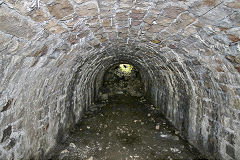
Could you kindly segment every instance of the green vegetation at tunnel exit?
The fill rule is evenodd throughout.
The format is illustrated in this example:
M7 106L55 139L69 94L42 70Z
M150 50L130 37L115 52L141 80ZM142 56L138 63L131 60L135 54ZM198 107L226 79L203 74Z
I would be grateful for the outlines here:
M130 75L133 68L133 66L129 64L120 64L119 66L119 70L122 72L126 75Z

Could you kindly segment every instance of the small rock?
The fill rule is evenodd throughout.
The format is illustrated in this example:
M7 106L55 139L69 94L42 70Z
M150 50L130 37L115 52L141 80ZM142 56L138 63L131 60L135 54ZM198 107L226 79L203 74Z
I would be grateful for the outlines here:
M70 143L69 147L76 148L76 145L74 143Z
M70 152L66 149L62 151L61 152L59 158L61 160L65 159L68 155L69 153Z
M108 94L104 93L106 94L102 94L101 97L102 100L107 100L108 98Z
M89 159L88 157L88 160L93 160L93 159L92 155Z
M171 139L174 140L178 141L179 139L179 137L177 136L172 136Z
M177 148L170 148L171 151L175 153L177 152L180 153L181 151Z
M66 149L62 151L61 150L61 154L65 154L70 152Z
M156 129L159 130L160 129L160 125L156 125Z
M151 118L151 121L154 122L155 122L154 118Z
M161 150L164 152L168 152L168 150L166 149Z
M125 94L121 91L117 91L119 92L116 92L116 94Z
M163 138L165 138L169 136L167 135L162 134L162 135L159 136Z

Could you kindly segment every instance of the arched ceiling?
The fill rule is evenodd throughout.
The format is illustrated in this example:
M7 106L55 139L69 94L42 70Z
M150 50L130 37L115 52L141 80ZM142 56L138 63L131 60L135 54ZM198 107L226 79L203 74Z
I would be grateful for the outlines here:
M92 96L89 87L94 85L93 80L103 73L109 65L122 60L130 62L136 65L153 78L153 85L160 86L157 91L150 89L156 97L161 96L168 100L168 106L182 106L186 104L180 102L179 97L192 94L188 112L193 113L190 118L188 134L190 142L202 145L198 148L205 148L204 152L216 153L223 159L235 158L240 160L240 131L239 127L240 113L240 75L240 2L236 0L119 0L41 0L37 1L27 0L22 1L8 0L0 0L0 140L0 156L10 158L14 155L19 158L44 155L52 148L61 133L71 125L69 120L67 106L74 104L89 105ZM10 125L11 131L10 137L16 140L15 145L12 149L6 150L8 143L3 137ZM177 123L174 107L166 111L166 115L173 123ZM75 108L77 119L79 119L83 108ZM166 84L162 89L158 82ZM234 140L229 140L229 135L235 138ZM85 98L80 96L81 94L85 94ZM83 104L81 100L88 101Z

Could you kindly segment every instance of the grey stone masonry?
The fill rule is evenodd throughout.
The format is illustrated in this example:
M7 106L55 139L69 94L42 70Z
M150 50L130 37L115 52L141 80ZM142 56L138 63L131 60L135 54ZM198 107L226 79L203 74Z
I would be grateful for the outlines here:
M204 154L213 158L225 160L240 159L240 0L111 0L39 0L39 6L32 0L17 1L9 0L0 0L0 160L44 159L45 155L60 141L67 137L69 129L79 122L85 110L97 100L104 74L110 66L120 63L129 63L138 68L141 73L144 82L146 95L152 102L181 133L192 144Z

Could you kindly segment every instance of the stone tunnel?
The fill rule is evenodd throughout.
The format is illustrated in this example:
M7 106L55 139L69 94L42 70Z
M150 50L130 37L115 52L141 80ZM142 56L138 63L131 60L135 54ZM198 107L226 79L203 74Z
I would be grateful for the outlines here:
M144 89L149 99L181 133L188 141L202 153L216 159L240 159L240 4L240 0L35 0L26 0L22 1L10 0L0 0L0 156L0 160L15 159L42 159L49 152L59 140L67 135L70 128L80 121L85 110L97 100L104 74L111 66L121 63L128 63L138 68L144 83Z

